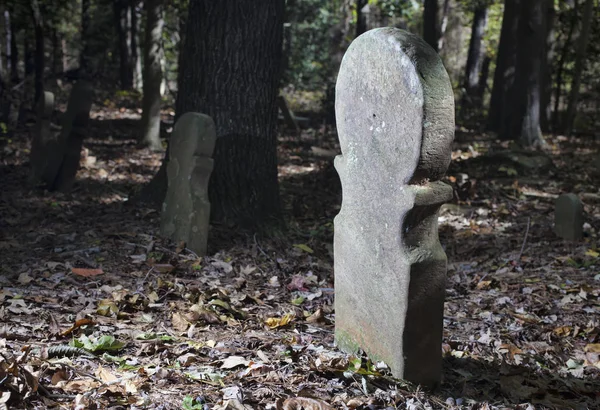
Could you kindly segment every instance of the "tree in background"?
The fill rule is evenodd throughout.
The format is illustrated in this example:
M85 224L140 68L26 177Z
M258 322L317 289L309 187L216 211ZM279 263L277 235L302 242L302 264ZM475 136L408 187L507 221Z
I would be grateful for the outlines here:
M563 126L564 131L566 135L570 135L573 130L579 95L581 85L581 81L586 61L586 55L588 47L591 29L592 18L594 14L593 10L594 0L586 0L584 6L581 27L581 34L577 49L572 83L568 101L568 105Z
M473 14L473 19L469 44L464 84L463 106L469 107L481 104L481 98L480 75L482 68L484 57L484 47L483 40L488 19L488 0L476 0L474 5Z
M521 2L518 26L517 58L515 79L509 92L509 100L511 105L507 107L507 123L501 124L500 137L506 140L515 140L525 147L536 147L544 144L540 126L540 110L541 106L540 91L540 76L542 72L542 66L545 62L544 53L544 47L545 37L543 20L545 15L543 4L545 0L530 0Z
M507 120L507 112L509 104L508 98L509 90L513 85L516 68L516 53L518 20L520 9L520 2L523 0L505 0L500 38L495 70L487 124L488 129L494 131L500 131L502 124L505 124Z
M160 139L160 125L161 119L160 115L161 101L161 84L163 77L161 64L162 52L162 35L164 23L164 7L163 0L145 0L146 14L146 31L144 49L143 94L142 109L142 133L140 137L142 144L149 147L154 150L160 150L162 146Z
M436 51L438 51L439 32L438 27L438 0L424 0L423 19L423 37L426 42Z

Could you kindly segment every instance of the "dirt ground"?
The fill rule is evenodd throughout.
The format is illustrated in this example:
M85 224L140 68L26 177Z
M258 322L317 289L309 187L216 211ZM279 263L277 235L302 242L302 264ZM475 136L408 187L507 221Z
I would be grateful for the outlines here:
M0 142L0 408L129 409L396 409L456 408L485 409L600 408L600 142L590 137L569 138L548 137L547 164L536 170L496 155L505 148L484 134L458 131L447 181L456 187L456 199L440 213L440 237L449 259L443 342L444 369L442 387L430 394L393 378L384 365L341 353L334 347L333 219L341 204L340 184L327 151L337 151L335 134L320 126L303 131L300 136L283 133L279 142L280 186L288 230L275 239L235 233L222 226L212 226L208 256L202 258L158 236L159 212L133 200L143 185L156 173L163 155L135 147L138 111L108 106L95 109L74 191L67 194L50 192L28 185L29 127ZM554 199L563 192L574 192L583 200L585 212L584 239L575 243L562 240L553 233ZM171 115L165 111L166 133Z

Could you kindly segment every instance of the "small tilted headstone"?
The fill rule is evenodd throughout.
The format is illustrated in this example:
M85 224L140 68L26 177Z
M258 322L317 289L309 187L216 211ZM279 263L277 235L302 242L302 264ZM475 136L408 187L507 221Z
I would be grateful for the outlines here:
M32 147L31 163L32 163L34 182L42 182L50 190L68 191L72 186L78 169L83 141L88 123L93 97L93 90L90 83L80 80L72 88L66 111L61 121L62 128L60 134L54 135L48 130L44 138L39 140L37 148ZM44 106L49 93L44 93L42 98ZM44 127L42 120L37 126Z
M187 248L199 255L205 255L207 250L207 243L210 213L210 204L208 196L208 184L213 168L213 161L212 156L216 140L216 131L214 122L208 115L191 112L182 115L176 123L170 142L169 151L169 162L167 168L168 185L166 198L163 204L161 218L161 234L177 242L184 241Z
M583 237L583 206L581 201L578 196L572 193L559 195L555 203L555 231L558 236L564 239L572 241L577 241Z
M56 143L56 139L51 130L51 118L54 108L54 94L45 90L41 96L37 103L36 109L37 113L37 120L32 141L30 156L30 161L32 169L31 178L31 182L35 183L41 180L45 171L48 158L48 151L52 149L52 145Z
M429 387L437 386L441 377L443 314L447 259L438 237L437 227L439 206L452 198L452 187L440 181L449 165L454 131L454 99L450 82L438 54L419 37L396 28L382 28L366 32L353 41L343 58L336 86L336 117L342 155L336 158L335 165L341 179L343 196L341 211L335 219L334 249L336 342L343 351L354 352L361 347L372 359L385 361L395 376Z

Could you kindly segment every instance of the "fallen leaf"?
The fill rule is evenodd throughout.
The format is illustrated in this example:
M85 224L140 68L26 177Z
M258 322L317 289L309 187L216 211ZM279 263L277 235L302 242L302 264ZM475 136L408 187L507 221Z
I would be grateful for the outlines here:
M291 322L295 315L291 314L287 314L280 318L278 318L272 317L265 320L265 323L268 327L272 329L282 327L287 325Z
M102 269L99 268L97 269L77 268L72 268L71 270L73 274L84 277L91 277L103 274L104 273Z
M229 356L228 358L224 359L222 365L219 367L222 369L231 369L240 366L247 366L250 362L243 357L239 356Z
M311 254L315 252L308 246L304 244L295 244L292 246L303 251Z

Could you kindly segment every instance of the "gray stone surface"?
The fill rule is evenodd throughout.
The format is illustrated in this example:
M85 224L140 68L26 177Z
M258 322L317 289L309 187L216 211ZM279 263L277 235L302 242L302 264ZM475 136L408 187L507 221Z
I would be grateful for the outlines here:
M58 135L54 135L50 132L44 134L44 138L34 142L31 160L34 171L33 178L36 183L42 182L50 190L68 191L72 186L78 169L83 140L86 133L93 97L93 90L90 84L80 79L72 88L66 111L61 120L62 129ZM41 104L45 105L49 93L44 93ZM37 124L46 130L44 120Z
M572 193L559 195L555 203L555 231L558 236L564 239L572 241L577 241L583 237L583 226L584 222L583 217L583 206L581 201L578 196Z
M51 118L54 108L54 94L45 90L41 96L37 103L36 109L37 113L37 120L32 141L30 160L32 170L30 178L32 183L36 183L41 180L46 169L47 161L49 157L48 153L54 150L54 146L57 140L51 129Z
M436 386L441 377L441 348L446 269L446 256L439 242L437 231L437 216L440 205L452 198L452 188L440 181L449 164L454 130L454 98L448 76L437 54L419 37L395 28L370 30L353 41L343 59L336 86L336 117L342 155L334 160L341 180L343 195L341 210L335 220L334 249L336 329L336 342L342 350L353 352L362 347L374 360L382 360L390 366L394 375L428 387Z
M203 114L188 112L179 118L174 128L169 147L170 154L167 168L168 188L161 215L161 233L175 241L184 241L189 249L200 255L206 255L210 213L210 203L208 197L208 185L213 166L212 156L216 140L215 124L209 116Z

